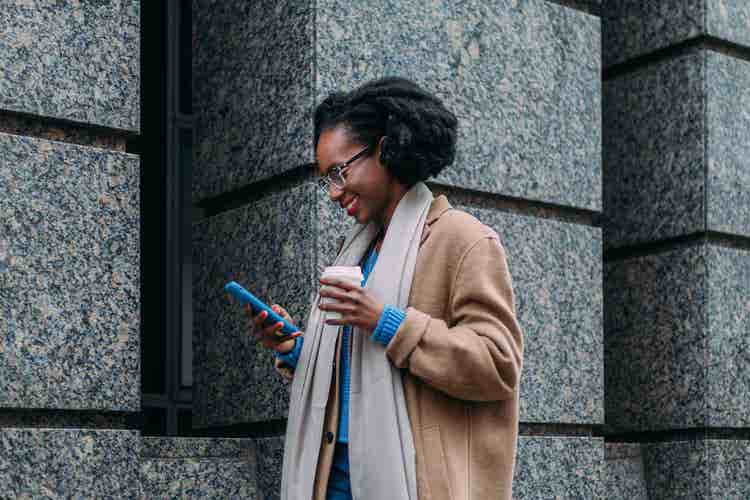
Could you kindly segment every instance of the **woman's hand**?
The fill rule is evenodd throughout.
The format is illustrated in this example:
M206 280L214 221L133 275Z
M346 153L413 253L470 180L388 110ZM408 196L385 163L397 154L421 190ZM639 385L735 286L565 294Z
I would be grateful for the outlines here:
M321 310L341 313L342 319L326 319L325 323L331 325L350 325L370 331L375 329L385 306L378 301L366 290L359 286L343 280L332 278L320 278L319 282L327 287L319 291L321 297L328 297L338 302L318 305Z
M294 339L302 334L302 332L295 332L290 335L280 334L278 333L284 325L280 322L263 327L264 322L268 314L264 311L254 316L248 303L245 308L246 315L252 322L251 327L254 337L265 347L281 353L289 352L294 346ZM286 321L293 324L293 321L286 310L278 304L274 304L270 307Z

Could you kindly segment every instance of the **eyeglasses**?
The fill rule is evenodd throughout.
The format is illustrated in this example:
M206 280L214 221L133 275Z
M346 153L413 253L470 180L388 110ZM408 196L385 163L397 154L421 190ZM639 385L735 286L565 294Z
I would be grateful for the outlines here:
M370 150L369 145L345 162L337 164L330 168L327 175L319 177L317 180L319 186L327 195L329 192L331 183L332 184L339 189L343 189L346 181L344 176L344 172L349 166L352 163L367 153Z

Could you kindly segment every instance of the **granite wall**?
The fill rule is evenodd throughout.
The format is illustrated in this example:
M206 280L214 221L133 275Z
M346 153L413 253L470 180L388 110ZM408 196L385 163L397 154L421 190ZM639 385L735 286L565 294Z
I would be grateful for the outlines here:
M284 304L298 324L304 326L320 270L334 259L337 243L354 222L317 189L305 167L313 160L311 115L314 105L334 89L346 90L379 76L403 74L438 94L458 116L461 124L456 163L430 182L431 188L497 231L505 247L517 297L518 316L525 335L525 362L521 390L521 433L515 491L517 498L566 497L603 498L605 442L596 436L604 423L603 293L602 232L597 219L602 209L600 20L590 13L595 2L553 2L545 0L356 2L325 1L258 3L252 7L236 2L216 3L194 1L196 148L194 155L193 200L205 213L193 226L194 290L194 425L212 432L259 432L257 490L267 498L277 498L289 386L272 369L272 355L250 341L246 316L222 291L229 279L245 284L263 299Z
M140 320L139 157L124 151L125 139L140 133L140 2L114 0L105 2L3 2L0 15L0 225L0 498L134 498L140 494L139 463L140 431L127 422L140 411Z
M750 106L750 27L750 3L728 0L656 1L602 2L604 76L603 91L604 275L605 433L609 482L626 484L618 498L636 496L652 498L747 498L750 479L747 404L750 387L747 333L750 329L750 225L750 172L747 168Z

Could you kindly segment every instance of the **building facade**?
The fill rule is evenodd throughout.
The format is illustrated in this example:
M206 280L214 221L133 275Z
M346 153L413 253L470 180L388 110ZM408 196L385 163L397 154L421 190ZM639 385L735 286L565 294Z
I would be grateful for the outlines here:
M457 161L427 185L498 232L507 252L525 343L514 498L750 499L750 25L750 4L742 0L532 0L276 1L0 0L0 494L0 498L278 498L289 385L274 372L270 352L253 345L243 311L222 292L226 281L237 280L269 302L282 303L303 326L320 273L353 223L317 189L312 174L312 110L325 95L389 74L409 77L439 95L460 119Z

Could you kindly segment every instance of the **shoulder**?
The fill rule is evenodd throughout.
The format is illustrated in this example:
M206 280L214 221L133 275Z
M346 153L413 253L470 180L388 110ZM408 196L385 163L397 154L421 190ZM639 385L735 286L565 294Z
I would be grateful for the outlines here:
M461 248L465 250L475 245L480 241L486 239L496 239L499 243L499 237L495 230L483 223L473 215L459 208L454 207L449 210L445 211L433 224L431 229L434 236L450 245Z

